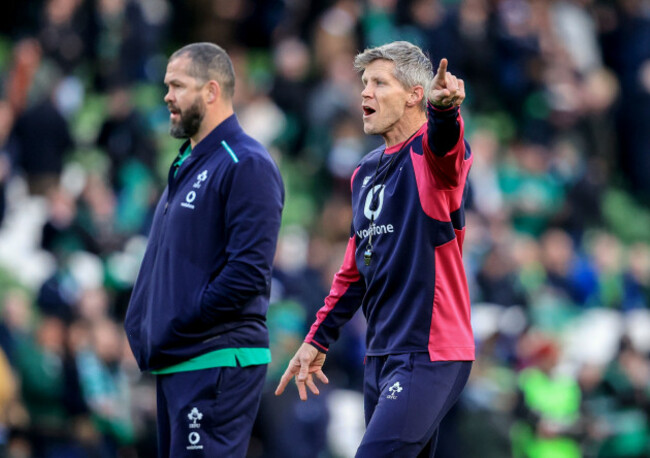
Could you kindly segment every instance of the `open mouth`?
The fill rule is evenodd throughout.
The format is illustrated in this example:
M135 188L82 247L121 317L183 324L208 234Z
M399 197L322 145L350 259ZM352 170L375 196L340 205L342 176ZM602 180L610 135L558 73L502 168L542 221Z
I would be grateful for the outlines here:
M366 105L362 106L364 116L369 116L375 113L376 110L368 106L364 106Z
M173 118L178 118L180 115L180 110L172 107L168 107L170 113L170 117Z

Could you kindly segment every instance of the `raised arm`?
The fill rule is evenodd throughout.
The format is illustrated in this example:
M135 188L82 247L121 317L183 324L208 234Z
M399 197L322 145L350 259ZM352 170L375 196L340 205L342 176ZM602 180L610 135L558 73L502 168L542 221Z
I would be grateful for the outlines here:
M446 189L453 188L459 185L464 163L469 152L463 138L464 134L464 127L462 118L460 114L460 106L465 98L465 86L463 81L447 71L448 61L443 58L432 81L428 97L428 117L427 134L424 139L424 148L427 165L435 177L438 186Z

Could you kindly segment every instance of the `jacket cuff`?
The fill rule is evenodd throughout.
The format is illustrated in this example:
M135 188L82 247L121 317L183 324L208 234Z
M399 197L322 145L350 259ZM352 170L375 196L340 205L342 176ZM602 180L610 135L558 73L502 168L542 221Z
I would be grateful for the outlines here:
M428 101L428 107L432 110L437 113L443 114L455 112L460 108L453 105L451 105L447 107L438 107L434 105L431 101Z
M313 340L307 340L307 338L304 342L311 345L317 349L319 351L323 353L327 353L328 352L328 348L320 344Z

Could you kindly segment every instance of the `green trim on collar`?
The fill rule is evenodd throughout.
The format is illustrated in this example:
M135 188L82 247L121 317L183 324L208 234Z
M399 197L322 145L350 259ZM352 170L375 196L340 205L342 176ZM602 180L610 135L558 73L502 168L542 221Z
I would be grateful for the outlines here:
M192 151L191 144L188 144L187 147L183 153L179 153L179 154L176 159L172 165L173 168L175 168L174 173L174 178L175 178L182 163L190 156Z

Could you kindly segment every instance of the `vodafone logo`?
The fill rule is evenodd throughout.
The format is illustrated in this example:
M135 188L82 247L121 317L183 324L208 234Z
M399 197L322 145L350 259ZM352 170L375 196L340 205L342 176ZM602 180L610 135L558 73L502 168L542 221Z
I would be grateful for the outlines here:
M372 220L377 220L383 208L385 185L375 185L368 193L365 201L364 210L364 215L367 219Z
M185 202L182 202L180 206L191 209L194 209L195 207L192 203L196 198L196 192L192 189L186 196Z

